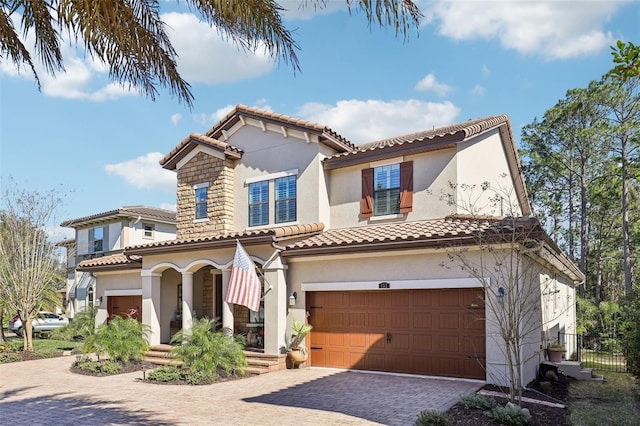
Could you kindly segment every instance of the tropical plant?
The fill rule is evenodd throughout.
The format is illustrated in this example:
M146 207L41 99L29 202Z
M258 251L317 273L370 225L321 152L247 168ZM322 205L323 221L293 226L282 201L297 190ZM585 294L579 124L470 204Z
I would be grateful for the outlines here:
M231 331L226 329L217 330L219 322L212 319L204 318L193 322L191 330L187 331L181 330L174 335L171 342L177 345L170 351L192 372L202 372L213 377L217 376L219 369L224 370L226 374L236 373L244 375L247 365L247 360L243 350L245 342L244 337L239 335L231 336Z
M289 346L289 350L297 350L299 349L302 353L306 352L306 348L300 345L308 333L312 330L312 325L300 323L295 317L293 320L292 327L294 334L292 334L291 339Z
M84 353L107 354L110 360L117 362L124 363L137 360L142 360L145 352L150 348L145 338L148 331L148 327L131 318L124 319L118 316L114 316L111 320L108 325L99 326L96 333L87 337L85 341L83 349Z
M158 85L169 88L177 98L192 107L193 99L189 84L178 73L177 56L161 17L161 6L159 0L85 1L61 0L0 0L0 56L18 66L29 66L39 86L40 81L30 53L16 29L16 25L22 33L34 35L36 51L47 73L52 75L65 69L60 46L63 42L63 35L70 34L72 40L80 40L87 55L107 65L111 79L138 89L140 93L155 100ZM185 0L188 6L199 14L209 25L214 26L223 37L242 49L252 51L264 49L273 57L292 64L295 71L299 69L297 54L299 47L282 21L283 8L274 0L252 0L230 1L208 0ZM396 33L407 35L412 26L418 27L421 14L417 6L410 0L346 0L349 9L361 9L369 23L395 27ZM325 8L326 0L304 1L317 8Z
M67 326L52 331L51 336L52 338L71 341L72 340L82 340L87 338L95 333L95 318L97 310L94 306L90 306L87 311L83 312L77 313L71 322Z

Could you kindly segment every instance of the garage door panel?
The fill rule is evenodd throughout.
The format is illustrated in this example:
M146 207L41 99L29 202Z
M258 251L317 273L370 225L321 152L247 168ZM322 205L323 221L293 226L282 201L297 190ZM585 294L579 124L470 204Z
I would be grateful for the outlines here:
M311 365L333 367L474 378L484 379L485 335L484 305L478 296L483 294L482 289L452 289L447 290L348 291L342 292L309 292L307 303L311 306L317 306L323 301L322 309L311 309L309 321L313 326L311 340L315 347L321 347L322 351L312 350ZM340 293L340 296L326 297L330 293ZM387 333L391 334L391 340L387 341Z
M414 312L412 316L413 320L413 328L426 329L431 329L433 326L433 314L430 312Z
M369 313L368 316L368 324L370 328L385 328L386 324L386 316L384 312L376 312L374 313Z
M391 312L389 316L390 316L390 327L394 329L399 328L406 328L410 327L410 313L405 311L406 312Z
M387 345L388 348L392 350L401 350L405 352L410 351L410 335L407 333L392 333L390 341Z
M444 330L456 330L460 328L459 319L461 314L454 312L442 312L438 314L438 328Z
M413 340L413 344L412 349L415 351L426 352L424 351L430 352L434 350L433 345L433 338L431 334L415 334L412 336Z

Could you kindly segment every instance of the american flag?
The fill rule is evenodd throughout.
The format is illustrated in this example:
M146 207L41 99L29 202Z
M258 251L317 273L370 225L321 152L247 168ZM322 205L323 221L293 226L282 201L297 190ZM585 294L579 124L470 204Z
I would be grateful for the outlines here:
M230 275L228 288L225 300L228 303L239 304L247 307L253 311L259 311L260 306L261 292L262 284L256 272L254 264L242 246L238 240L232 270Z

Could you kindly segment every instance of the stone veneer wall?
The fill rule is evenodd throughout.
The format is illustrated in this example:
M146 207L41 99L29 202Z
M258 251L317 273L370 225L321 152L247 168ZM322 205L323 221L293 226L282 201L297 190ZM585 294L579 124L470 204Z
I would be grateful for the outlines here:
M177 171L178 186L177 191L177 239L195 238L222 234L233 231L233 211L234 205L233 188L234 172L232 160L223 160L204 153L200 152ZM208 221L195 221L195 192L193 185L209 182L208 192Z

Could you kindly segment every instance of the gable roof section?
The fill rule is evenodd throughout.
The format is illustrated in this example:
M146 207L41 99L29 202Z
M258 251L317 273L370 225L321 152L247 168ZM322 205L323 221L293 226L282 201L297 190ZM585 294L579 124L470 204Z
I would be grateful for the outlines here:
M90 271L95 272L100 271L130 269L140 269L142 266L142 256L126 256L122 253L115 254L86 260L79 263L76 269L79 271Z
M221 235L184 239L161 241L126 248L124 252L127 256L134 255L154 254L209 249L232 247L236 246L236 240L240 240L243 245L268 244L284 241L294 238L301 238L310 236L322 232L324 228L324 224L320 223L311 223L313 224L284 226L265 229L229 233Z
M465 122L380 140L356 146L354 150L329 157L323 160L323 166L325 170L329 170L391 158L403 155L410 155L455 147L459 144L490 130L497 128L499 131L510 172L523 215L529 215L532 211L511 126L507 115L505 114L476 119Z
M240 104L239 104L208 131L205 136L212 138L226 140L225 132L229 130L239 122L244 123L244 118L250 118L260 121L269 122L318 136L320 142L339 152L348 152L354 149L355 145L329 127L312 122L295 118L282 114Z
M241 158L243 151L240 149L229 144L207 136L195 132L192 133L184 139L164 157L160 161L160 165L164 168L170 170L175 170L178 162L199 146L211 148L225 154L225 156L235 159Z
M59 225L63 227L76 228L90 225L115 219L126 218L139 218L169 223L176 223L176 212L157 208L142 206L126 206L117 209L65 221Z

